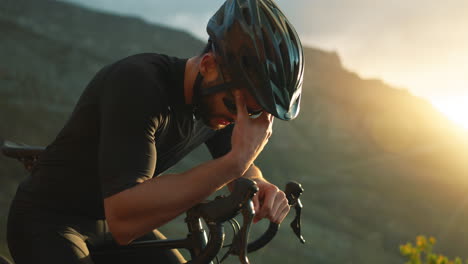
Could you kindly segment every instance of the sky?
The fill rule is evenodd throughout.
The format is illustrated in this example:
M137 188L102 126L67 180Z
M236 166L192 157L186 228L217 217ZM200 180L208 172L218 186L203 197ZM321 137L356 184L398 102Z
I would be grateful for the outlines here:
M468 129L468 0L393 0L389 1L377 0L276 0L277 3L295 27L304 45L338 53L344 66L364 78L379 78L394 86L407 89L414 94L425 98L450 118ZM220 0L105 0L61 0L79 4L101 10L139 17L147 21L186 30L203 40L207 39L205 28L208 20L224 1Z

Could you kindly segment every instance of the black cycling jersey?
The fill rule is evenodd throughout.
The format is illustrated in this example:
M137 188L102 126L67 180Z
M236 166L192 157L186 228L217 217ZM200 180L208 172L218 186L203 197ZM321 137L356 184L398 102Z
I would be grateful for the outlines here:
M155 54L139 54L124 59L102 69L89 84L80 98L69 120L53 142L46 148L30 176L19 186L9 213L7 239L11 254L17 264L36 263L94 263L85 242L88 237L105 236L108 231L103 208L103 199L138 184L163 172L176 163L196 147L205 142L214 158L222 156L229 151L232 126L216 132L205 126L202 121L194 120L191 106L184 104L184 77L186 60ZM139 250L134 252L105 256L105 260L98 263L183 263L181 256L169 250L155 251ZM161 237L154 232L139 239Z
M187 60L155 54L146 53L129 57L103 68L88 85L79 100L69 120L53 142L48 146L28 179L20 185L16 199L30 202L38 206L73 215L83 215L96 219L104 219L103 199L140 183L165 171L180 160L196 147L205 142L214 158L222 156L230 150L231 127L216 132L204 125L202 121L194 120L191 106L184 103L184 74Z

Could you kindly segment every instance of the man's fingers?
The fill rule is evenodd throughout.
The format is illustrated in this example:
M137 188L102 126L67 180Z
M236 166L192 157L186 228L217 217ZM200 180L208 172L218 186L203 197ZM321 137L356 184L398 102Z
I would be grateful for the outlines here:
M260 208L260 204L259 204L260 202L259 201L258 194L254 195L254 196L252 200L254 205L255 214L257 214L259 212Z
M263 203L260 209L259 215L258 216L262 218L268 217L271 221L272 215L272 211L274 204L277 191L278 190L273 189L269 189L271 190L265 192L265 196L263 200Z
M246 107L245 101L243 96L240 90L235 90L234 92L235 102L236 100L237 117L243 117L248 116L248 113Z
M289 207L288 203L287 202L286 196L283 191L278 191L275 197L274 205L273 206L270 214L273 219L275 219L280 212L285 208L283 207Z
M270 122L273 123L275 117L271 114L269 113L267 114Z
M283 208L282 209L280 213L279 211L279 213L273 222L278 223L276 224L280 224L284 219L286 217L290 210L290 208L291 207L287 206Z
M253 199L251 200L253 200L255 215L253 221L254 224L261 220L262 219L258 216L260 209L260 202L258 196L259 195L254 195Z

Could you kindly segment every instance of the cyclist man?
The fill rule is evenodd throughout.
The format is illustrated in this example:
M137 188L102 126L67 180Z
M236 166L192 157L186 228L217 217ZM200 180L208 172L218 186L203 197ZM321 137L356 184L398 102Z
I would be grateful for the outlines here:
M158 235L154 229L170 221L214 192L239 177L247 177L255 180L260 190L255 199L256 222L264 217L279 224L290 210L284 193L264 178L254 162L271 135L274 116L288 121L298 116L303 72L303 56L300 41L293 27L272 0L227 0L209 21L207 28L210 39L202 55L185 60L156 54L140 54L126 58L102 69L89 84L80 98L70 118L52 144L48 146L29 178L20 185L10 211L8 231L8 244L16 263L92 263L85 241L89 236L99 236L109 231L116 242L124 246L134 240ZM162 174L202 142L207 145L214 159L179 174ZM150 263L156 259L163 263L181 260L169 252L140 252L126 260L123 255L108 261L114 263Z

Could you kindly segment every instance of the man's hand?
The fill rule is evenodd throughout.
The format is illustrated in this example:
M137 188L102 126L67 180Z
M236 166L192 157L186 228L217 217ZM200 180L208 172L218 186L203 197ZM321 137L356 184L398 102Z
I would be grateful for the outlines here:
M243 169L242 174L248 169L266 145L272 133L272 126L274 118L271 114L265 112L259 117L255 119L251 119L249 118L244 98L239 90L234 92L236 101L237 113L234 130L233 131L231 141L232 148L231 153Z
M255 212L255 216L253 222L256 223L264 218L268 218L272 222L279 224L284 220L290 209L285 193L276 186L270 183L261 177L260 179L254 179L259 188L259 192L255 195L253 199Z
M272 128L274 117L265 111L260 117L253 119L249 118L244 98L238 89L234 94L236 101L237 115L231 141L232 148L231 152L233 153L236 160L243 164L243 174L253 166L253 162L261 152L267 143L272 133ZM252 179L255 180L260 191L253 197L254 207L256 214L254 220L255 223L264 218L268 218L271 222L281 223L289 211L289 206L285 194L274 185L270 183L261 177L256 177Z

